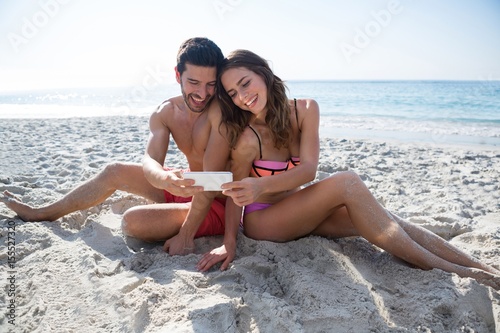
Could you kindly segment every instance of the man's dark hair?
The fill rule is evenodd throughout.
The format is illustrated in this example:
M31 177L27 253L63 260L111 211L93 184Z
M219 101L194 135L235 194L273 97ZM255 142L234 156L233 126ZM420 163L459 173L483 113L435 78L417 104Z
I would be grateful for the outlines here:
M207 38L201 37L194 37L183 42L179 49L177 57L177 69L181 76L186 68L186 63L188 63L197 66L210 67L214 67L218 68L224 59L222 52L218 46L212 41Z

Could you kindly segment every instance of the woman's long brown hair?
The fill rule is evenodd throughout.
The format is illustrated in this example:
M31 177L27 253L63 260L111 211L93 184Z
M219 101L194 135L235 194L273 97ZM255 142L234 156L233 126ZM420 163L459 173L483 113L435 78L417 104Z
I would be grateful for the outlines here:
M286 86L284 82L273 73L267 61L249 50L235 50L224 59L221 67L218 73L217 84L217 93L219 98L222 115L222 123L227 127L227 135L231 148L234 148L239 137L247 125L252 114L248 111L242 110L233 103L232 99L227 93L221 83L221 77L224 72L232 68L245 68L255 73L264 79L267 89L267 112L265 121L270 130L276 148L287 147L289 143L291 126L290 115L291 112L286 93Z

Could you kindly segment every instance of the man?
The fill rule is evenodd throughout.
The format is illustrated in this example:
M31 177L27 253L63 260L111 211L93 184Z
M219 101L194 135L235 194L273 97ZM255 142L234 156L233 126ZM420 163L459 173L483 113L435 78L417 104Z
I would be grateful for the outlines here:
M71 212L88 208L101 203L117 190L124 191L139 195L156 202L156 204L134 207L124 213L122 226L124 234L147 241L166 240L164 249L173 255L190 253L194 251L194 238L207 235L224 234L224 198L215 198L217 192L203 192L203 187L193 186L194 180L182 179L181 171L163 168L171 136L187 159L191 171L211 171L226 170L229 153L228 141L219 132L220 112L217 100L214 100L217 68L223 59L223 54L216 44L205 38L192 38L185 41L179 49L175 70L176 80L181 85L182 96L173 97L162 103L150 117L150 135L142 165L129 163L113 163L105 167L99 174L76 188L55 202L43 207L35 208L25 204L6 190L0 201L15 212L25 221L53 221Z

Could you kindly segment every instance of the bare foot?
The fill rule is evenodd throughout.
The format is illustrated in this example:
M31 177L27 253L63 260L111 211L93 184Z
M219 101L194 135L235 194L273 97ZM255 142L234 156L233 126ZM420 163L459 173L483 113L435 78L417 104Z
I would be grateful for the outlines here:
M473 278L479 282L480 283L491 287L496 290L500 290L500 275L496 275L479 269L471 268L470 270L470 274L466 274L469 275L467 276Z
M492 266L490 266L481 262L477 261L478 262L478 266L474 267L479 269L494 274L492 275L496 275L500 276L500 270Z
M21 199L17 197L13 194L7 191L3 191L3 195L0 195L0 202L4 203L7 207L16 213L22 220L27 222L38 221L42 221L47 220L40 214L39 209L30 206L22 203Z

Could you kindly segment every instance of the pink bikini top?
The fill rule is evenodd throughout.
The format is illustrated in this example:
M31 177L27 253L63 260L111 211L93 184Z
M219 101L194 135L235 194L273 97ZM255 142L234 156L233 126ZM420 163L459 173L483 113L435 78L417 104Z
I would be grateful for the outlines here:
M279 174L292 168L300 164L300 157L292 157L286 161L278 161L262 160L262 150L261 141L259 136L255 129L254 129L249 125L247 126L254 132L257 137L259 144L260 155L260 159L253 161L252 167L250 175L254 177L261 177L274 175ZM295 110L297 110L296 105L296 99L294 99L295 106ZM297 122L298 124L298 116L296 111Z

